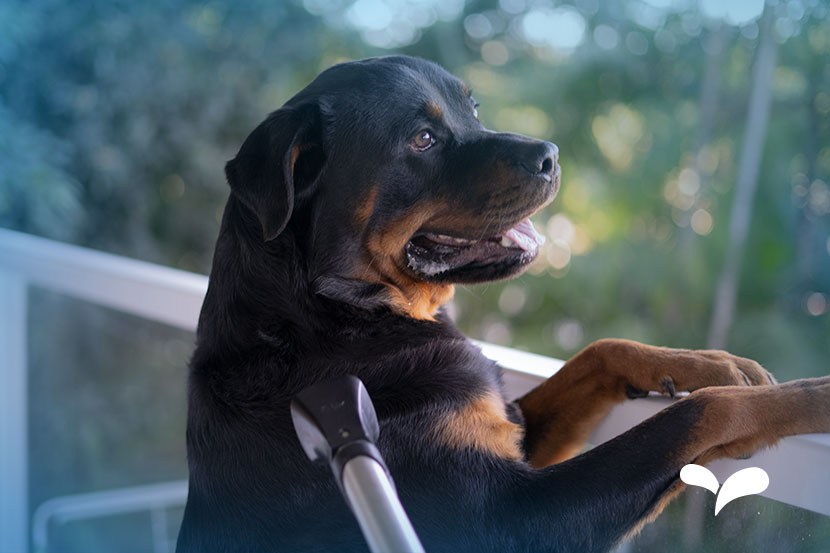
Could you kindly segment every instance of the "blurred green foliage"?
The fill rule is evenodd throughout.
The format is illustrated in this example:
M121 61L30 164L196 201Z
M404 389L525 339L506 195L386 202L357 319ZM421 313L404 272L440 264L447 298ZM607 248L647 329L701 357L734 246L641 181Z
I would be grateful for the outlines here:
M206 274L227 190L222 168L256 124L333 62L398 52L434 59L471 84L484 125L556 141L560 147L564 186L556 201L533 219L549 240L530 272L516 281L459 289L453 306L459 325L471 336L565 358L596 338L614 336L679 347L704 347L716 281L723 267L759 32L760 2L544 0L390 0L218 1L6 0L0 4L0 225ZM778 49L763 157L728 345L734 353L758 359L782 380L830 373L830 28L827 4L816 0L778 0L769 2ZM50 406L33 412L32 428L58 428L61 420L84 421L90 436L59 440L48 432L33 436L33 504L56 494L179 476L185 463L169 429L182 426L184 366L176 366L164 377L181 383L152 401L121 401L133 386L154 390L158 360L148 333L135 333L136 321L86 314L76 306L40 301L39 316L64 322L49 329L49 347L74 367L65 387L50 385L57 361L39 353L32 356L32 403ZM112 430L96 417L92 396L65 402L65 390L88 385L130 409L119 421L133 429L141 409L171 409L171 425L140 433L115 461L105 456ZM128 458L165 457L158 470L123 467ZM118 334L134 336L127 364ZM109 380L96 373L108 365L123 367ZM63 459L44 456L57 443ZM33 351L46 347L46 338L34 338Z

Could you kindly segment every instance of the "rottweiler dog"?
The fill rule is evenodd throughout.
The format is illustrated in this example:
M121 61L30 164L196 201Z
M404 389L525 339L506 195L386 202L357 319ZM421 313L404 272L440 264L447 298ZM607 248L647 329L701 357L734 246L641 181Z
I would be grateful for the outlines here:
M432 62L395 55L341 64L328 69L252 131L225 171L232 190L224 214L190 368L187 436L190 490L178 544L178 552L364 552L367 546L327 467L309 464L295 435L289 412L290 398L312 383L347 373L361 378L373 399L381 425L379 444L413 524L428 552L606 552L654 517L683 489L678 473L686 463L704 464L716 458L745 456L790 434L830 431L830 377L779 384L758 363L720 351L678 350L610 339L590 344L547 381L519 400L503 397L500 368L457 330L441 306L452 297L454 284L488 282L518 275L534 260L542 240L527 218L553 200L561 183L557 147L546 141L486 130L477 119L477 105L466 85ZM580 455L587 437L613 405L648 392L693 392L629 431Z

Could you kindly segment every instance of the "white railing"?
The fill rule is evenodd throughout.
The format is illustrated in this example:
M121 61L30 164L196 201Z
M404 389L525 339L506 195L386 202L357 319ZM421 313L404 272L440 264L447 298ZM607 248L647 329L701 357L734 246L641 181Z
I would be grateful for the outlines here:
M0 359L4 360L0 388L0 496L0 534L3 546L13 552L24 552L28 549L27 460L27 423L26 296L29 285L38 286L104 306L191 331L195 330L199 311L207 286L208 277L5 230L0 228ZM747 461L720 460L709 466L721 481L740 468L758 465L770 474L770 487L761 495L830 516L830 479L826 468L830 466L830 435L804 435L784 439L776 448L758 453ZM505 383L511 396L518 397L561 368L563 361L482 342L483 353L506 366ZM650 397L618 405L592 436L591 443L600 443L630 428L669 404L671 399ZM174 482L166 491L164 506L185 501L186 489ZM65 503L47 503L43 505L65 517L78 512ZM47 527L49 517L39 508L38 528ZM125 500L122 493L119 505L128 504L135 509L137 501ZM156 504L143 506L147 511L160 505L156 497ZM113 498L105 493L91 499ZM93 502L96 508L107 504ZM45 536L35 538L42 544Z
M175 507L183 507L187 498L188 484L187 479L168 482L110 490L77 494L53 498L42 503L33 513L31 526L32 548L35 553L47 553L49 549L49 530L51 524L62 524L73 521L140 512L149 512L153 553L172 553L175 549L176 535L170 536L168 510Z

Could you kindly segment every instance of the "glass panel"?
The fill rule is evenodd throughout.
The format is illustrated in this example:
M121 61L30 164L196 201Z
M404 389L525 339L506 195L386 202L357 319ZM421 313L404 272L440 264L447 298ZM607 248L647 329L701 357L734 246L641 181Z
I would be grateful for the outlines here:
M670 504L659 518L653 523L644 527L643 531L629 543L618 548L617 553L716 553L755 552L823 553L830 551L830 517L757 496L742 497L726 505L716 518L714 514L715 496L707 491L689 488L677 500Z
M150 516L148 512L142 512L115 516L104 516L69 522L64 524L53 524L50 533L50 550L71 553L80 553L104 551L118 551L122 553L145 553L153 550Z
M187 362L193 348L194 334L34 288L30 295L28 331L30 368L29 393L29 495L31 512L50 498L187 478L185 435ZM152 528L149 511L50 525L50 541L60 551L98 552L152 550ZM182 513L171 511L168 533L174 538Z

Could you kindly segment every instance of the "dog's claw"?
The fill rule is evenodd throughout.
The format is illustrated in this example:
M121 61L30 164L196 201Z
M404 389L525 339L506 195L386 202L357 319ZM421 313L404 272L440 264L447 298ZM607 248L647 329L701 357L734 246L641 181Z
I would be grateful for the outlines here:
M662 385L664 392L668 393L670 397L674 398L676 394L675 386L672 377L667 377L662 381Z

